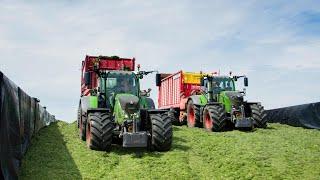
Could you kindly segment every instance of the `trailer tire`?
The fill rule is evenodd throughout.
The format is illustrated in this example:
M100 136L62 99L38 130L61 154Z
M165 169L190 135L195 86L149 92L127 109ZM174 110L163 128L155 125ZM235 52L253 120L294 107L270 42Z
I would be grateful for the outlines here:
M87 145L90 149L103 151L111 148L112 139L114 126L109 113L101 112L94 112L88 114L87 126L86 137Z
M194 105L193 101L191 99L189 102L188 100L187 109L187 126L191 128L196 127L201 127L200 122L200 108L198 106Z
M209 105L205 107L203 113L203 125L206 130L210 132L212 131L216 132L220 132L224 130L226 126L227 122L226 113L223 106L217 105Z
M179 118L176 113L177 113L176 110L171 110L171 108L168 112L168 116L170 117L172 124L172 125L181 126L182 125L179 119Z
M171 149L172 142L173 132L172 126L171 119L167 114L168 113L165 113L161 114L154 114L150 116L151 124L152 125L151 130L151 150L162 151L167 151Z
M264 107L258 104L253 104L252 106L251 104L252 117L254 120L254 127L259 128L266 128L267 126L267 121L266 116L267 116L264 110Z

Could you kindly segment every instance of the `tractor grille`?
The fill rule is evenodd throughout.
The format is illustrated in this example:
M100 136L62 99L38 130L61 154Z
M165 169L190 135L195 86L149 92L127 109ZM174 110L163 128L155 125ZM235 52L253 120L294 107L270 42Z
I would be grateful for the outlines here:
M230 99L233 105L237 107L238 107L243 104L243 101L244 99L242 94L238 92L226 92L226 94Z

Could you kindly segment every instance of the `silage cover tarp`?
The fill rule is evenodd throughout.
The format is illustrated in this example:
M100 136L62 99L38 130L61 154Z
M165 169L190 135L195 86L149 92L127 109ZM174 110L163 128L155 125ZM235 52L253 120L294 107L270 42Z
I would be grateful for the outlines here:
M313 129L320 129L320 102L316 102L318 103L313 103L300 105L281 108L269 110L268 109L267 114L268 122L273 123L277 123L286 124L291 126L308 128Z
M21 161L28 148L30 145L31 140L40 129L55 121L55 117L50 114L39 104L37 99L31 97L15 84L0 71L0 144L0 179L17 179Z

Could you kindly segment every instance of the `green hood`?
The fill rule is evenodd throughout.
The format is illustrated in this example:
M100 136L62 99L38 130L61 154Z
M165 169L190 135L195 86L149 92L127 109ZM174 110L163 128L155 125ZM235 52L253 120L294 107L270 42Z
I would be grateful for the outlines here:
M139 108L139 99L137 96L130 94L117 94L115 98L114 114L116 123L121 124L126 120L124 119L130 119L131 115L135 113L138 114Z
M219 94L219 102L225 105L226 112L231 112L231 109L232 105L236 106L236 107L240 106L243 102L243 94L238 91L224 91Z

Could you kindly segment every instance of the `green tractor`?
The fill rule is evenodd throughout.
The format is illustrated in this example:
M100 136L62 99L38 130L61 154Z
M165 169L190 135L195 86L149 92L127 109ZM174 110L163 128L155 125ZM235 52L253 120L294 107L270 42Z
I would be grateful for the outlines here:
M237 91L235 87L235 82L240 78L244 78L244 86L248 87L248 78L244 76L235 76L231 77L227 76L220 76L206 75L201 78L201 90L199 94L190 96L187 103L187 117L188 127L193 126L204 127L208 131L215 131L217 132L225 130L228 128L251 129L255 127L260 128L266 128L267 126L266 114L263 107L259 102L248 102L244 100L245 90L241 91ZM194 123L188 123L190 122L196 122Z
M168 111L160 110L156 110L153 100L149 98L151 89L140 91L140 80L146 75L154 71L139 71L136 73L127 68L123 68L114 70L101 70L103 65L100 59L94 65L94 69L90 67L91 57L87 60L83 62L83 77L82 94L79 105L78 114L78 123L80 138L86 141L88 148L96 150L109 150L112 144L120 144L124 147L136 147L147 148L158 151L167 151L171 149L173 131L170 116ZM104 58L109 61L114 60L117 64L119 62L109 57ZM90 94L85 94L88 89ZM106 65L108 61L103 61Z

